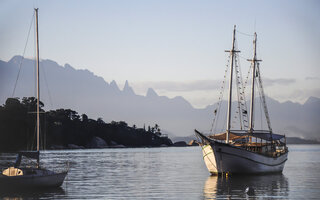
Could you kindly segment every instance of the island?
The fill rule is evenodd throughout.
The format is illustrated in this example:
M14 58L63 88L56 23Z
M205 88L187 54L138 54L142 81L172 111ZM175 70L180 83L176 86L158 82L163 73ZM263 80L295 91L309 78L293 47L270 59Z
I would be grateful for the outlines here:
M134 124L131 128L125 121L112 121L109 123L104 122L102 118L98 118L97 120L91 119L85 114L79 115L76 111L69 109L61 109L46 111L43 110L44 104L40 101L40 126L41 134L40 141L42 149L72 149L95 148L101 148L142 147L165 147L174 145L168 135L162 134L158 124L156 124L152 127L137 128ZM37 101L36 97L25 97L20 100L19 98L8 98L4 105L0 106L0 131L1 135L0 146L0 152L6 152L24 150L31 150L35 148L36 134L35 128L36 120L35 113Z

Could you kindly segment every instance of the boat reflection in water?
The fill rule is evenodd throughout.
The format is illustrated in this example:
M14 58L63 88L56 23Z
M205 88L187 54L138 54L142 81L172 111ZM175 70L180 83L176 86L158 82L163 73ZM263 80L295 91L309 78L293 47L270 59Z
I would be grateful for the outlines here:
M248 175L228 176L230 177L222 176L209 176L204 185L203 194L204 199L215 199L220 198L225 199L252 198L267 198L288 197L289 193L289 186L287 178L281 174L276 174L272 175L266 175L252 176ZM245 193L245 189L248 187L252 187L254 190L254 195L250 196Z
M15 200L34 199L60 199L59 197L63 196L66 194L65 190L61 187L57 187L56 188L52 188L32 189L23 189L19 188L19 190L18 190L14 188L7 190L9 189L0 189L0 199L7 200Z

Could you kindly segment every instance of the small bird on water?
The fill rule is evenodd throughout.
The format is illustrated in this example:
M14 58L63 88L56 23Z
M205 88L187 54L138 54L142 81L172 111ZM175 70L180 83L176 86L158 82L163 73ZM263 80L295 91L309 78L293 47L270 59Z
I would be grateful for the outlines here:
M245 192L246 194L252 196L250 195L254 195L254 189L251 187L247 187L245 190Z

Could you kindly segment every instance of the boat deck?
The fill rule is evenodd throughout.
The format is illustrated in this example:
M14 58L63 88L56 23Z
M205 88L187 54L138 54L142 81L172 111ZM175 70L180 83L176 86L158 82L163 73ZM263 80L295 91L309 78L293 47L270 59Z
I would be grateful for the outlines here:
M268 156L275 157L277 157L283 154L288 152L287 147L282 145L279 145L267 143L251 142L253 143L233 143L232 145L236 147L240 147L245 149L248 151L254 152Z

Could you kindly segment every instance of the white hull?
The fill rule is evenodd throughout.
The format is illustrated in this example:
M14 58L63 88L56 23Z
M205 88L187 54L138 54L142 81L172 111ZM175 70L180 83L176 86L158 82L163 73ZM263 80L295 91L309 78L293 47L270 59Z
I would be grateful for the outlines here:
M211 145L205 145L201 146L202 148L203 158L206 165L210 173L215 174L219 173L218 172L218 169L217 169L215 156L212 148Z
M56 173L48 170L38 169L37 169L35 174L24 175L18 176L8 176L0 175L0 185L2 189L4 187L9 189L17 187L22 188L44 188L57 187L61 186L67 174L67 170L66 172Z
M212 142L211 145L206 145L202 146L202 149L205 163L210 173L214 174L221 173L246 173L250 174L269 173L279 173L283 171L284 166L287 159L287 153L283 154L278 157L271 157L248 151L244 149L232 146L227 144L216 142Z

